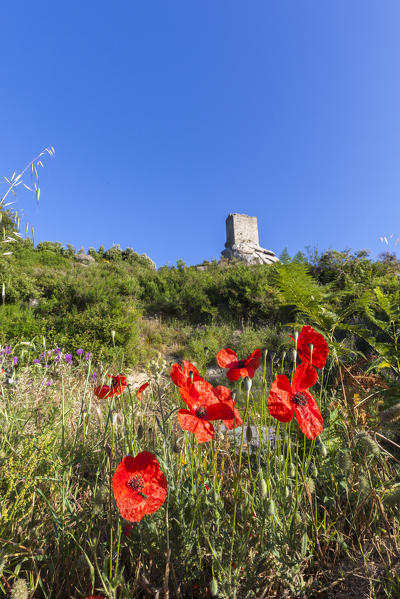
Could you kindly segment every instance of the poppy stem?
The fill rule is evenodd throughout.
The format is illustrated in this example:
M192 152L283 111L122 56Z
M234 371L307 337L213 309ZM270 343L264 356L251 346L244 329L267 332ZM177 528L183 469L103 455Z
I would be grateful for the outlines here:
M234 509L232 521L231 545L230 549L229 570L229 574L228 578L229 582L229 586L231 586L232 574L232 564L234 545L236 525L236 517L237 513L238 497L239 485L242 462L242 457L244 437L245 422L246 422L249 404L250 390L248 388L246 395L246 404L244 413L243 418L241 437L239 449L239 457L237 470L235 474L236 481L235 482L234 505Z

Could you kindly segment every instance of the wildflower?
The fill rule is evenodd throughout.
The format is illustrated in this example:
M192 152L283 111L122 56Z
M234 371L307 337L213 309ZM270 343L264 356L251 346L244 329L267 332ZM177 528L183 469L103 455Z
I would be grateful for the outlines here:
M48 380L46 383L47 388L48 387L51 386L53 381L52 380Z
M125 457L118 466L114 474L112 482L114 497L122 517L131 522L139 522L146 514L150 514L158 510L164 502L168 492L166 478L160 469L159 464L155 456L151 452L143 451L134 458L130 456Z
M213 438L215 433L214 428L210 421L215 420L233 420L235 416L233 408L233 402L229 403L224 401L220 401L212 385L206 381L202 380L197 380L189 388L181 387L180 392L182 397L189 409L181 409L178 413L178 420L180 425L183 430L187 430L194 433L198 442L201 443L209 441Z
M64 357L65 362L69 364L71 364L73 359L72 354L65 354Z
M57 347L53 349L54 353L58 355L61 354L61 348Z
M299 426L303 433L310 439L314 439L322 432L323 426L323 419L314 397L307 389L315 384L317 380L317 371L309 364L305 362L297 366L293 379L292 386L286 375L278 375L272 385L268 400L268 408L271 415L282 422L290 422L296 414L296 416Z
M121 375L115 375L106 375L112 379L111 385L105 385L99 386L94 389L94 393L98 398L103 399L111 397L120 395L127 386L126 377Z
M317 368L323 368L325 365L327 357L329 353L329 348L322 334L316 332L311 326L307 325L303 326L297 341L297 352L302 362L306 363L310 363ZM310 349L310 345L312 345L312 353ZM296 343L295 339L290 336L293 340Z
M12 347L10 346L5 346L3 351L5 355L10 355L12 352Z
M92 354L91 352L87 352L85 356L85 360L89 360L91 358Z
M232 381L237 381L240 377L244 378L247 377L254 378L255 370L260 366L261 360L261 350L257 349L247 358L244 360L238 360L237 354L232 350L228 348L224 348L217 353L217 361L220 367L228 369L227 378Z
M233 398L234 394L231 390L224 386L217 386L213 391L219 401L227 403L233 410L233 418L229 419L224 419L224 424L230 431L238 427L242 426L243 422L241 418L240 414L236 407L236 399Z
M197 368L189 361L183 360L182 363L183 367L178 363L172 364L170 374L172 380L176 386L180 387L188 387L194 382L198 380L204 380L200 376Z
M149 386L149 382L145 382L145 383L141 385L139 389L137 390L136 395L138 400L141 400L141 395L144 390Z
M82 348L80 348L76 350L76 354L80 356L81 355L85 352L84 351Z
M17 365L18 363L18 358L19 357L15 356L13 358L13 365Z
M92 376L92 380L95 381L96 381L97 377L97 375L94 371L91 376Z
M34 365L39 364L40 364L40 361L38 359L34 359L32 362L32 364L36 364Z

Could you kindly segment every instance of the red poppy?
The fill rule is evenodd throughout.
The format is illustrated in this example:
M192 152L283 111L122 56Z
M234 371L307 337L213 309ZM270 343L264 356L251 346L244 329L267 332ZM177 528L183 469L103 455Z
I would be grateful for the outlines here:
M144 390L149 386L149 382L145 382L145 383L141 385L139 389L137 390L136 395L138 400L141 400L141 395Z
M161 471L156 457L151 452L143 451L134 458L130 456L125 457L118 466L114 474L112 482L114 496L122 517L131 522L139 522L145 514L150 514L158 510L165 501L167 494L167 482L165 476Z
M302 362L310 363L317 368L323 368L325 365L327 357L329 353L329 348L322 334L320 334L308 325L303 326L297 341L297 348L298 354ZM312 343L312 356L309 346Z
M172 380L176 386L180 387L188 387L193 382L197 380L204 380L200 376L197 368L189 361L183 360L182 363L183 367L178 363L172 364L170 374Z
M224 348L217 353L217 363L223 368L228 368L227 378L232 381L237 381L240 377L244 378L247 377L254 378L255 370L260 366L261 360L261 350L257 349L247 358L244 360L238 360L237 354L232 350L228 348Z
M187 430L194 433L199 443L208 442L213 438L215 433L214 428L210 421L217 420L230 420L234 419L233 405L219 400L212 385L206 381L202 380L197 380L189 387L181 387L180 392L182 397L189 409L181 409L178 413L178 420L183 430Z
M85 598L86 599L106 599L102 596L96 595L92 595Z
M314 439L322 432L323 426L323 419L314 397L307 389L315 384L317 380L317 371L309 364L305 362L297 366L293 379L292 386L286 375L278 375L273 383L269 394L268 403L268 408L271 415L282 422L288 422L292 420L295 414L300 428L309 439Z
M225 419L224 422L225 426L230 430L232 430L240 426L242 426L243 422L241 418L240 414L238 410L235 406L236 404L236 400L233 400L231 396L231 390L226 387L222 386L217 386L214 390L214 392L217 397L219 401L227 403L231 407L233 408L234 415L232 419Z
M121 375L106 375L112 379L111 385L105 385L99 386L94 389L94 393L98 398L103 399L111 397L120 395L127 386L126 377Z

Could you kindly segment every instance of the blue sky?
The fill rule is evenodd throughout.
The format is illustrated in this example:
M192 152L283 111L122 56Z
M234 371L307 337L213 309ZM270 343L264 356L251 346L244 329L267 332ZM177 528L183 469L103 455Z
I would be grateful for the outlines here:
M1 59L1 122L0 174L10 176L46 146L55 146L56 158L47 160L40 174L41 194L39 207L29 193L18 194L16 206L35 229L35 241L50 240L85 248L120 244L148 254L156 263L174 265L179 258L191 265L219 257L225 241L225 218L231 211L257 216L261 245L279 254L286 245L291 255L308 245L322 249L371 249L373 256L384 250L380 235L400 237L400 77L400 5L397 0L381 2L366 0L188 0L67 2L14 0L2 6Z

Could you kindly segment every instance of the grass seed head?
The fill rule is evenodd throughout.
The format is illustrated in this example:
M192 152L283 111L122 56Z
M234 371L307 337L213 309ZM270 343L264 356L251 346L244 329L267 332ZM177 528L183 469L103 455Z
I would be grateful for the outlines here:
M380 422L383 424L388 424L396 421L400 419L400 403L398 403L381 412L379 416L380 418Z
M398 487L392 488L391 492L390 492L384 496L384 500L383 500L385 504L393 507L400 506L400 486L396 486Z
M16 579L13 585L11 592L11 599L28 599L28 589L26 581L23 579Z

